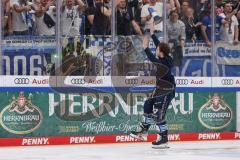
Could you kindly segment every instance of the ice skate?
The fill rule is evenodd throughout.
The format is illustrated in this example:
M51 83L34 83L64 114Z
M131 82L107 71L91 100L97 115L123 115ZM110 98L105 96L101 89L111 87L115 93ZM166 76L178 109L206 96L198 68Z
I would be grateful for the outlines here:
M152 148L157 149L165 149L169 148L168 144L168 140L167 135L164 135L162 136L158 134L157 140L153 142L152 143Z
M143 125L141 122L140 127L140 129L135 131L131 131L130 136L139 140L143 141L147 141L147 136L148 134L147 133L149 126Z
M133 130L130 134L130 136L136 139L143 141L147 141L147 133L145 133L145 134L140 132L134 131Z

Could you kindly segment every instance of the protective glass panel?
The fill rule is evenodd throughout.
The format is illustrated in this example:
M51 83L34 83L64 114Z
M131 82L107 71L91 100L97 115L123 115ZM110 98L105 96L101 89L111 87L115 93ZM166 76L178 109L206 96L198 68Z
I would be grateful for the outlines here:
M236 0L231 1L227 1L221 2L223 1L216 0L216 16L215 21L216 39L216 50L215 55L216 59L217 73L215 76L239 77L240 75L240 50L239 35L240 10L239 12L240 6L240 2Z
M176 76L195 76L202 77L211 76L211 29L211 5L210 1L206 0L196 0L192 1L174 1L175 9L168 11L168 18L166 24L167 28L166 30L167 40L171 47L171 53L173 57L175 67L174 71ZM168 5L172 6L172 1L168 1Z
M45 75L54 74L54 66L56 54L56 42L55 38L56 18L56 5L54 0L34 0L36 1L28 0L4 0L3 3L3 20L4 18L2 29L2 54L3 54L2 58L3 74L6 75Z

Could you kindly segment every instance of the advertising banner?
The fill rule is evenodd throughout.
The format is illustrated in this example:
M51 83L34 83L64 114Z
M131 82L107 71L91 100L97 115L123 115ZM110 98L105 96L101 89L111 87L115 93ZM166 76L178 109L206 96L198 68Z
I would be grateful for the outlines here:
M217 88L221 87L228 88L239 88L240 86L240 78L238 77L213 77L212 80L212 87Z
M218 64L229 65L240 65L240 46L238 45L232 45L228 43L224 42L218 42L216 43L217 47L217 62Z
M174 67L173 71L174 75L179 76L196 76L211 77L212 75L212 61L211 57L185 57L184 59L183 57L183 62L181 66L179 67ZM240 65L228 65L218 64L216 68L216 76L225 77L239 77L240 75Z
M212 56L211 48L206 45L207 44L203 42L191 43L190 44L189 42L185 44L183 51L183 56L187 57L191 56L189 57L195 57L208 56Z
M34 49L21 49L17 50L13 50L3 51L3 74L6 75L48 75L50 71L51 65L53 65L55 50L56 49L39 50L41 51Z
M97 53L97 57L98 57L104 62L104 66L100 75L104 75L108 76L112 75L116 76L135 75L151 75L152 71L154 71L154 67L149 62L142 48L142 38L138 36L134 36L124 37L119 36L114 39L115 43L112 42L113 39L109 37L108 38L94 37L91 38L91 44L88 50L92 53ZM206 47L205 43L198 42L196 43L186 43L183 54L184 56L182 65L173 69L174 74L177 76L212 76L212 69L211 48ZM224 63L218 63L216 72L216 76L240 76L240 65L234 65L234 66ZM149 47L154 54L156 49L152 41L149 42ZM235 58L237 55L237 53L240 49L235 47L236 51L232 52ZM221 47L225 45L220 45Z
M150 96L151 92L136 92L106 93L86 93L64 94L40 92L0 92L1 99L0 104L0 137L4 138L19 137L33 137L56 136L90 136L101 135L128 134L133 130L139 127L139 123L142 119L144 101ZM170 133L192 132L220 132L229 131L234 132L236 129L236 92L199 92L180 92L176 94L167 111L166 119L169 125L169 129ZM150 133L156 133L157 127L153 124L150 129Z
M83 73L76 73L76 75L83 75L114 76L130 76L143 75L147 76L152 75L155 71L155 66L148 61L142 47L142 41L141 37L137 36L100 37L92 36L87 37L81 36L82 37L75 38L63 39L62 43L63 47L62 54L63 59L68 54L78 55L78 51L82 51L92 56L89 66L91 69L91 73L86 71ZM46 75L50 74L50 71L56 60L56 42L54 38L33 37L30 39L11 39L11 38L3 40L2 50L3 56L3 75ZM178 67L174 67L173 72L175 76L201 76L203 77L212 76L212 61L210 52L210 48L206 47L203 43L199 42L197 43L186 43L186 47L184 49L184 56L182 60L182 65ZM218 64L216 68L216 76L240 76L239 53L239 46L229 46L227 44L219 42L219 46L217 50L217 60ZM150 41L149 46L153 53L155 52L156 48L152 41ZM81 56L75 59L77 61L82 58Z
M3 49L7 50L11 50L16 49L14 50L21 49L29 49L46 48L44 49L56 47L56 42L55 37L51 37L37 36L18 36L14 37L9 36L11 37L6 37L2 42Z
M18 90L24 89L21 87L28 88L32 87L32 91L36 91L38 89L46 88L53 89L62 93L72 93L70 92L61 92L61 88L64 90L69 88L84 89L102 88L106 91L117 92L121 90L124 92L140 91L147 90L151 90L155 86L156 82L156 77L150 76L91 76L0 76L0 88L5 88ZM187 89L191 88L202 89L204 88L209 90L213 87L233 87L237 89L240 87L239 80L236 78L232 77L232 81L236 82L236 84L230 83L229 84L222 79L229 79L231 78L213 77L215 78L207 77L175 77L175 81L177 89ZM79 90L76 92L79 93Z
M56 43L55 39L51 38L33 37L30 39L7 39L3 40L2 49L3 57L2 55L3 63L2 61L3 67L2 66L3 71L3 75L46 75L50 74L52 67L55 62L56 52Z
M131 136L124 134L119 134L115 135L107 135L85 136L52 136L38 137L6 138L0 138L0 146L7 146L5 147L14 146L29 146L50 145L60 145L79 144L83 144L116 143L124 143L131 142L129 143L138 142L138 143L142 141L140 141L131 137ZM240 133L236 132L202 132L200 133L182 133L174 134L170 133L168 136L168 140L171 141L208 141L213 140L211 141L218 140L239 140L240 138ZM148 134L147 141L150 142L156 140L157 136L156 134Z

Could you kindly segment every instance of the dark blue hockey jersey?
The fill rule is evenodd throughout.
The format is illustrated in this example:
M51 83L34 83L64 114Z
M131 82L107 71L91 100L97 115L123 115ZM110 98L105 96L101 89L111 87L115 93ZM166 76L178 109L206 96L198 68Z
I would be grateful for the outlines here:
M173 68L173 61L172 57L168 56L167 56L163 58L158 57L157 59L155 56L154 56L149 48L146 48L145 51L149 60L154 64L155 64L157 69L156 74L156 87L157 89L163 91L160 93L165 93L172 90L175 90L175 79L171 72L172 66ZM156 47L157 47L160 42L155 35L152 35L152 38Z

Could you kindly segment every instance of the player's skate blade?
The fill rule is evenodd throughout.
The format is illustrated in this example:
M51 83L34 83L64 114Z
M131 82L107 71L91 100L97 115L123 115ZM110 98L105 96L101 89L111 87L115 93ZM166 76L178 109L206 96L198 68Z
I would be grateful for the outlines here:
M166 149L170 148L168 145L168 143L163 143L165 144L156 145L152 145L152 148L157 149Z
M135 134L131 133L130 136L136 139L143 141L147 141L147 135L141 134Z

